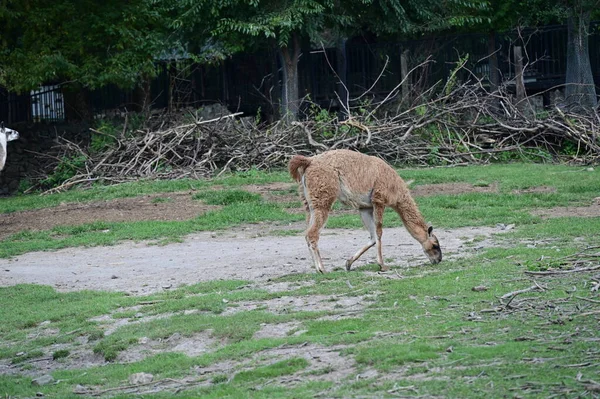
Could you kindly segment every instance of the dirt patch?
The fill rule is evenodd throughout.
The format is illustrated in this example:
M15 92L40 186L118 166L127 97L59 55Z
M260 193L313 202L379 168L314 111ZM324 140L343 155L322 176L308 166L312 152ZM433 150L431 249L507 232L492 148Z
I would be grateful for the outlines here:
M192 219L210 210L217 209L217 206L208 206L197 200L193 200L191 192L179 192L175 193L161 194L130 198L122 198L106 201L62 204L56 207L2 214L0 218L0 240L18 232L46 230L59 226L66 226L79 225L98 221L113 222L126 222L143 220L166 221Z
M541 209L535 210L531 212L533 215L540 216L545 219L551 218L566 217L600 217L600 197L598 197L593 200L592 204L588 206L574 207L558 207L546 209Z
M514 194L524 194L543 193L553 193L557 192L556 188L555 187L547 186L538 186L536 187L531 187L526 189L514 190L511 192Z
M297 183L285 183L282 182L278 183L273 183L265 185L246 185L239 188L252 193L260 194L264 200L277 203L287 203L297 201L299 200L299 196L297 192Z
M370 300L374 300L379 293L376 292L368 295L345 297L347 296L336 296L314 295L299 297L290 297L286 296L258 302L238 302L235 307L229 307L222 315L228 315L244 311L248 311L255 310L259 308L265 308L265 310L276 314L286 314L290 312L313 311L334 311L337 309L342 309L346 312L351 311L357 311L363 309Z
M271 324L267 324L261 325L261 329L255 333L253 337L254 339L277 338L281 338L285 337L289 335L294 331L298 329L301 324L298 322L287 322L289 323Z
M219 341L211 336L210 331L204 331L188 337L182 336L178 332L165 339L150 339L146 337L139 339L138 344L131 347L119 353L115 362L122 363L127 363L140 361L150 356L161 353L172 352L182 353L192 357L199 356L203 354L217 349Z

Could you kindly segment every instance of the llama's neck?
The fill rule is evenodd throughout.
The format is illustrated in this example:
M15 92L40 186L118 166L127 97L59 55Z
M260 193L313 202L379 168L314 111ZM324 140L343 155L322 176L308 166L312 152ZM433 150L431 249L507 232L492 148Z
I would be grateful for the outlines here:
M2 170L4 166L6 160L7 154L7 137L5 133L1 131L0 136L0 170Z
M428 226L420 212L415 202L408 192L400 196L400 198L393 208L398 214L402 220L403 223L408 232L420 243L427 241L428 237Z

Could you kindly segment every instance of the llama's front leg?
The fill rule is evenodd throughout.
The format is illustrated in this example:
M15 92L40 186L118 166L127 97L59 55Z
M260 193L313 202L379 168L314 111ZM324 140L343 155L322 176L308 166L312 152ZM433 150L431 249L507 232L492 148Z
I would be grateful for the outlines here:
M353 263L369 249L375 245L377 240L375 225L374 221L373 208L364 208L359 210L360 214L363 224L370 234L370 239L368 243L358 251L349 259L346 262L346 270L350 270Z
M318 246L318 242L320 237L320 232L326 221L327 217L327 212L319 210L310 210L309 226L306 233L306 241L314 263L316 270L321 273L325 273L325 271Z

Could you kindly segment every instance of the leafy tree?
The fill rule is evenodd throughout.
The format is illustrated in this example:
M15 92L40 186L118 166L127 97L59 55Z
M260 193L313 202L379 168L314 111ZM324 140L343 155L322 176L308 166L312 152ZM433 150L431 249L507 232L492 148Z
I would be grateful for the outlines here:
M445 2L434 0L226 0L181 0L173 7L178 9L178 16L174 25L186 32L184 36L191 34L197 38L208 34L223 43L233 52L252 47L271 45L277 49L283 69L282 112L293 120L297 115L300 103L298 88L298 62L301 55L302 42L320 42L324 34L350 35L366 29L379 34L416 34L425 30L433 31L450 26L467 23L472 19L478 19L464 11L484 7L488 3L484 0L449 0ZM172 4L172 0L163 0Z
M298 113L300 103L298 84L298 63L301 53L301 48L304 41L317 38L327 26L349 24L349 18L343 14L334 12L338 9L334 0L231 0L227 1L211 0L183 0L177 3L180 17L175 21L175 26L183 30L183 36L200 37L210 36L217 40L232 53L243 50L269 46L276 48L282 65L283 76L282 95L282 113L293 120Z
M46 83L63 83L78 91L82 88L95 88L113 83L125 88L131 88L137 85L143 77L155 74L155 58L166 46L166 31L162 16L152 0L107 0L4 0L0 5L0 23L2 34L0 41L0 84L14 91L28 91Z
M600 3L600 1L594 0L567 0L562 4L565 8L567 19L568 35L567 58L566 81L565 97L568 106L575 106L585 110L594 109L597 105L597 100L595 87L591 68L589 48L589 40L591 15L596 9Z

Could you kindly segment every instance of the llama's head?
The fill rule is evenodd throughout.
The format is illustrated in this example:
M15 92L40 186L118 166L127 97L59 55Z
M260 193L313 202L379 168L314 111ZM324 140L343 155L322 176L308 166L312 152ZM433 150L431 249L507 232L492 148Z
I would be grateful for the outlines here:
M4 138L5 136L6 142L18 139L19 137L19 133L15 130L7 128L4 126L4 122L0 122L0 134L4 137L0 137L0 138Z
M433 227L430 225L427 232L428 236L426 241L422 243L423 250L428 257L431 263L434 264L440 263L442 260L442 252L437 237L433 233Z

